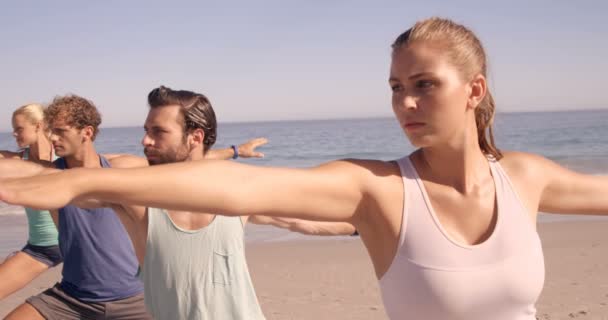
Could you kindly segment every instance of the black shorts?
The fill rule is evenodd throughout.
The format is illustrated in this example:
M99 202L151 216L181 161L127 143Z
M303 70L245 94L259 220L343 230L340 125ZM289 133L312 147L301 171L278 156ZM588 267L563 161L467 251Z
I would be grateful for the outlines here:
M151 320L152 318L145 308L143 293L124 299L106 302L88 302L82 301L71 296L64 292L58 283L55 286L35 296L29 298L25 301L32 306L47 320L94 320L101 319L112 320L116 319L127 320Z
M28 243L21 251L27 254L36 260L50 267L53 267L63 262L63 259L58 245L50 246L38 246L32 245Z

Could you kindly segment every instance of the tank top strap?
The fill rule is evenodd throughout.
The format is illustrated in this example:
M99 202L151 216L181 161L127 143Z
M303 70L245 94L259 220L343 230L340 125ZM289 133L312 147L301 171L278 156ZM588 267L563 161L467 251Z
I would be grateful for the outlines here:
M29 160L30 158L30 148L28 147L26 148L25 148L20 151L22 160ZM56 154L54 149L52 147L51 149L51 162L53 162L60 158L56 155Z
M101 166L104 168L111 168L111 164L110 164L109 160L106 159L103 155L99 154L100 162Z
M69 168L68 167L65 158L54 155L54 159L53 164L54 164L56 169L64 170ZM99 154L101 168L111 168L111 164L103 155Z
M528 211L507 173L500 164L500 162L494 159L490 159L489 162L492 173L495 180L497 200L505 205L505 212L510 212L511 214L503 218L506 220L519 225L523 224L532 226L532 231L536 233L533 223L527 213Z
M21 159L24 160L29 160L30 148L28 147L21 150Z
M408 212L409 212L408 207L411 202L413 198L416 198L416 194L412 198L412 193L416 193L417 188L416 181L417 175L409 157L408 155L394 161L398 164L401 173L404 191L403 199L403 203L402 218L399 239L398 248L402 247L405 240L406 229L408 225L408 221L409 217Z

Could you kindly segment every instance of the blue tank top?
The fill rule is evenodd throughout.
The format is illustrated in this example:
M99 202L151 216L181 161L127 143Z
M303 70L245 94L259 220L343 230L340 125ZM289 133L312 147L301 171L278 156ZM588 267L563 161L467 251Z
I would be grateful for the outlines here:
M64 259L61 288L72 297L89 302L99 302L120 300L143 292L143 285L137 276L138 264L132 243L125 229L116 213L111 208L83 209L70 205L59 209L59 246ZM57 169L67 169L66 159L60 158L54 162ZM109 161L100 155L100 162L102 167L106 168L110 167Z

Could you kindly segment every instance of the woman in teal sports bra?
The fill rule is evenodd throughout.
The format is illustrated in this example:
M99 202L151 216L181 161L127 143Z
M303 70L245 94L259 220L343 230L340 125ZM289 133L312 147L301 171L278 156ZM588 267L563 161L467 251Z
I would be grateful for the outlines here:
M61 263L62 259L58 245L58 234L56 226L49 211L25 208L28 221L29 234L27 243L22 250L10 256L0 264L0 300L22 288L43 272ZM15 158L42 163L54 161L55 157L44 120L44 108L37 104L27 104L14 111L12 118L13 134L18 145L22 150L18 152L0 151L0 158Z

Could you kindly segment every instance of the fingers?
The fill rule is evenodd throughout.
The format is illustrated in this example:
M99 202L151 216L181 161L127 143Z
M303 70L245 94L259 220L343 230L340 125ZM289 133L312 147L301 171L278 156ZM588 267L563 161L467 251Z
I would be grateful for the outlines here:
M248 143L251 148L254 149L260 146L264 145L268 143L268 140L265 138L257 138L252 140Z
M268 139L264 138L255 138L240 146L239 147L239 154L241 157L252 158L262 158L264 157L264 153L255 151L255 149L259 147L268 143Z

